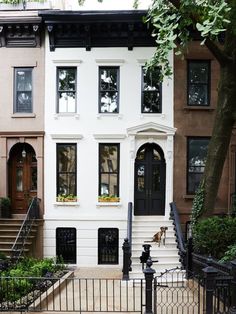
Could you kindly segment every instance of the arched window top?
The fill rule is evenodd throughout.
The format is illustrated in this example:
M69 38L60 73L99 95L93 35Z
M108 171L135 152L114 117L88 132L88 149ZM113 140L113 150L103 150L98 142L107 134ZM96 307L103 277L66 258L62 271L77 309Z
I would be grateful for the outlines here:
M156 161L160 161L164 160L164 154L162 149L161 148L161 147L156 144L151 144L147 143L149 144L145 144L140 147L137 153L136 159L141 161L146 159L147 153L151 153L152 159Z

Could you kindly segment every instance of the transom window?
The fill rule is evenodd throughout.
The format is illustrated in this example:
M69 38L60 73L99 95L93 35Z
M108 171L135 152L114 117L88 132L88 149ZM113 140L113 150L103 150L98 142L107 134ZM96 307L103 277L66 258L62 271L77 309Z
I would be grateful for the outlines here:
M200 182L205 168L205 164L206 160L209 141L209 138L188 138L187 145L188 145L187 150L188 154L187 169L187 193L190 194L195 194Z
M99 196L119 196L119 144L99 144Z
M119 67L99 67L99 112L102 113L118 113L119 111Z
M76 112L76 75L77 69L74 67L68 68L70 67L65 67L67 68L57 68L57 100L58 98L57 111L59 113L72 113Z
M142 67L142 105L141 112L144 113L161 113L162 111L162 97L161 93L162 89L162 86L160 82L160 69L156 68L152 70L148 69L148 70L144 67Z
M202 60L191 60L189 61L188 62L188 97L187 101L189 106L209 106L210 104L210 63L207 59L206 61Z
M57 144L57 196L62 195L66 196L71 195L75 196L76 194L76 157L77 159L76 152L76 144Z
M98 233L98 264L118 264L118 252L119 234L119 230L116 228L99 228Z
M17 113L32 113L32 73L33 69L31 68L16 68L14 69L15 81L15 87L14 108L14 112Z

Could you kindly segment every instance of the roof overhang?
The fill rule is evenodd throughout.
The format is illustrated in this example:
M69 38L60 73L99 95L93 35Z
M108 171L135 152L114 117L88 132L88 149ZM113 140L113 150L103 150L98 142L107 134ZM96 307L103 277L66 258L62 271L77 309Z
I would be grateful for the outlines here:
M85 48L90 51L92 47L126 47L131 50L135 47L155 47L155 41L151 34L151 29L142 21L148 12L145 10L111 11L64 11L50 10L48 11L40 11L39 14L45 23L49 34L50 50L53 51L57 48L63 48L80 47Z

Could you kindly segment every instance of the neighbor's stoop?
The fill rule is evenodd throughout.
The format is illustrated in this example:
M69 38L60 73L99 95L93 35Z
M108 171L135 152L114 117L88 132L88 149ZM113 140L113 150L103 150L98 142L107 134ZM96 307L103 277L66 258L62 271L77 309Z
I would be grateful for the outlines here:
M172 269L177 267L181 268L181 262L180 264L174 229L171 219L169 220L162 216L134 216L133 220L132 229L132 270L130 273L130 278L143 278L142 265L140 262L140 256L143 250L143 244L151 244L150 254L153 261L159 260L158 262L154 262L152 268L154 268L156 272L156 276L164 272L169 269ZM160 226L165 226L169 228L166 232L166 236L165 247L161 241L160 248L157 243L151 242L153 236L156 232L160 231Z

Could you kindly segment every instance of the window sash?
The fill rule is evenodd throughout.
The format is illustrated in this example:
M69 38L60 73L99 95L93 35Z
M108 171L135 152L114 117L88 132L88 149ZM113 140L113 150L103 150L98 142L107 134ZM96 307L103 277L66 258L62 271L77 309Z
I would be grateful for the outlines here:
M59 143L61 144L57 144L57 197L60 193L60 195L69 195L71 194L75 196L77 195L76 190L77 192L77 175L76 177L77 169L77 145L75 144L63 144ZM66 160L62 167L62 158L66 159L66 157L71 158L72 158L71 163L71 164L68 162ZM63 148L69 151L68 155L72 154L72 156L66 156L67 154L65 151L64 157L62 153L61 153Z
M99 113L107 113L105 114L114 113L119 113L119 67L105 67L101 66L103 67L99 67ZM111 79L113 76L113 80Z
M160 81L160 70L157 68L155 69L156 73L149 71L151 70L146 71L144 66L143 68L142 66L142 83L141 104L141 112L144 113L161 113L162 111L162 85Z
M188 106L209 106L210 104L210 73L211 75L210 67L210 61L208 60L189 60L188 62L187 79L187 102ZM205 68L206 72L207 73L203 74L202 78L199 77L199 72L198 74L196 70L197 66L204 68ZM194 73L195 70L195 77L193 77Z
M32 83L33 79L32 76L33 68L14 68L14 113L32 113L33 93Z
M57 70L57 112L60 113L75 113L76 111L76 103L77 89L76 91L77 83L77 68L75 67L58 67ZM62 75L64 70L65 74L67 71L67 75L65 78L65 87L63 88L61 83L62 79L60 81L60 72ZM70 80L69 73L73 74L72 75L72 83ZM73 81L74 78L74 83Z
M189 195L195 194L201 180L205 167L205 163L207 155L207 150L209 143L210 138L208 137L189 137L187 140L187 194L191 194ZM197 151L199 155L195 155L193 151ZM199 147L195 144L200 143L197 145L201 145L201 147Z
M119 229L117 228L99 228L98 231L98 264L118 264L119 262Z
M104 195L109 196L114 195L118 197L119 197L119 173L120 145L116 143L117 144L99 144L99 189L98 193L100 197ZM112 147L116 150L113 152L117 155L115 157L113 154L109 154L109 149L112 153ZM101 156L107 154L107 150L108 151L108 155L106 157L104 162L104 156Z

